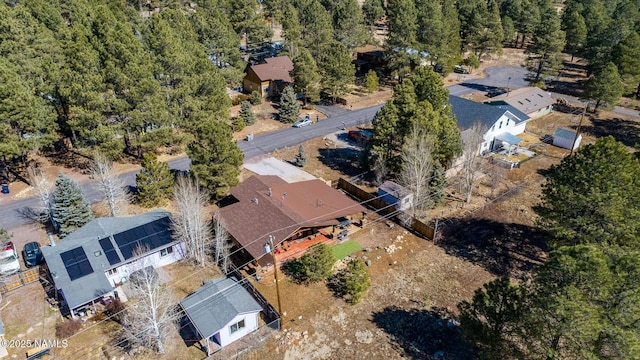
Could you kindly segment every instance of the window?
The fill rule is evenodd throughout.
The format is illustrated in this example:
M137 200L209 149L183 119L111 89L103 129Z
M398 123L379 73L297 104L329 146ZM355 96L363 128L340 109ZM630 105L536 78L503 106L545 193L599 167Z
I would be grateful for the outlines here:
M500 130L502 128L503 122L504 121L500 121L499 128Z
M507 119L506 126L509 126L509 119Z
M491 131L494 131L495 129L495 125L493 125L491 129Z
M230 326L230 333L232 334L245 328L245 323L244 319L243 319L238 322Z
M167 247L169 248L162 249L160 252L160 256L163 257L168 255L169 254L173 253L173 248L171 247Z
M118 269L116 268L114 268L107 271L108 276L110 276L118 273Z

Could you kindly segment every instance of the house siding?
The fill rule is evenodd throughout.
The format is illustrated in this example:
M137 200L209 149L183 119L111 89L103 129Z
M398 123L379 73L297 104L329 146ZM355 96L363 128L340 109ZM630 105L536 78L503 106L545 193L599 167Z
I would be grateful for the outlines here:
M217 333L212 336L217 340L219 340L219 344L223 347L228 345L238 340L248 334L258 329L258 316L259 312L254 313L246 314L239 314L232 320L222 329ZM245 328L236 332L231 335L230 328L231 325L237 323L244 319L245 323Z
M128 281L129 275L134 272L150 265L156 268L170 264L182 259L184 256L185 250L184 243L183 242L176 244L172 244L173 252L165 256L161 256L161 250L169 248L165 247L146 256L129 263L119 265L114 269L118 270L113 274L109 274L109 270L104 272L111 284L115 287L116 284Z
M479 150L481 153L487 151L492 151L500 145L494 142L495 137L505 132L509 133L516 136L524 132L526 127L526 122L522 122L516 125L514 121L504 115L494 123L492 127L488 129L488 130L483 137L485 141L481 144Z

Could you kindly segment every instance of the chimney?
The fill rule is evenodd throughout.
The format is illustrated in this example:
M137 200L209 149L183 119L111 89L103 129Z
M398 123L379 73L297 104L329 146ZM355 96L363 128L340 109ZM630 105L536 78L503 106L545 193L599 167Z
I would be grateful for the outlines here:
M272 190L269 186L268 191L268 196L271 197L272 195Z
M47 232L47 233L50 243L51 246L55 246L56 245L54 240L53 235L51 232Z

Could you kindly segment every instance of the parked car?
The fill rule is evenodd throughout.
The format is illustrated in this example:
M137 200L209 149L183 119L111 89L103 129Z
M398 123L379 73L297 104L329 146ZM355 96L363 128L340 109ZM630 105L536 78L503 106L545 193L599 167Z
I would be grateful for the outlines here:
M20 270L20 264L19 260L18 255L12 242L7 242L2 245L2 249L0 251L0 275L8 275L16 273Z
M348 137L353 140L359 143L363 143L364 144L370 142L372 138L372 134L370 131L364 130L350 130L348 133Z
M293 127L299 128L313 124L310 118L311 117L305 117L305 118L300 120L295 123L294 123Z
M462 66L460 65L456 65L454 68L454 72L456 73L463 74L469 74L469 71Z
M24 245L22 254L24 262L27 267L32 267L41 264L44 260L44 258L40 248L40 244L37 242L30 242Z

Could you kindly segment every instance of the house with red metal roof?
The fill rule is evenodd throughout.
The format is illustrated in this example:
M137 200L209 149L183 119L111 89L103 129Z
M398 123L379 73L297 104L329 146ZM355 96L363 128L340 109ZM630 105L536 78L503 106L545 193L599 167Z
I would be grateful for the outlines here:
M262 97L268 97L279 96L285 87L293 83L293 79L290 75L290 71L293 70L293 63L288 56L278 56L280 57L267 58L264 63L253 65L248 67L247 72L243 80L243 92L250 93L254 91L258 91Z
M318 179L290 183L277 176L258 176L251 177L231 190L231 194L224 202L228 205L220 207L219 214L226 229L235 242L234 254L238 255L235 261L241 264L248 264L258 270L272 265L272 258L265 250L265 245L271 241L274 245L277 263L299 257L312 245L321 242L330 244L338 241L339 235L344 233L345 228L353 224L362 224L366 209L357 202Z

